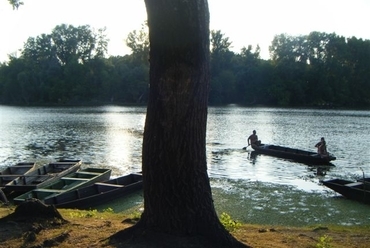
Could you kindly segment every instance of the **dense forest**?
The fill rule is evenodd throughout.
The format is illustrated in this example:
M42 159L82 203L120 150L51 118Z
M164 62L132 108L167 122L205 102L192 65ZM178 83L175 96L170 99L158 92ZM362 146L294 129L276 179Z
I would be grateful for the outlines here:
M322 107L370 108L370 40L362 40L355 37L347 38L337 35L317 32L295 37L284 34L276 35L269 48L270 56L268 60L260 59L260 47L246 46L238 53L231 51L232 42L220 30L211 32L211 75L209 105L237 104L247 106ZM149 48L148 35L144 26L139 30L132 31L127 37L126 44L131 50L131 55L106 57L108 41L104 28L96 31L87 25L77 27L63 24L55 27L50 34L42 34L36 37L30 37L24 44L20 56L9 56L9 61L0 64L0 104L38 105L59 105L104 104L108 103L121 104L147 104L149 68Z

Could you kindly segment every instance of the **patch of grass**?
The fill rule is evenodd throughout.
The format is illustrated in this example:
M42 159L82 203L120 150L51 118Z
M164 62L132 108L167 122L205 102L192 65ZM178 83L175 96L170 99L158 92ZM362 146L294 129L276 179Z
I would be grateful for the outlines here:
M71 211L69 214L70 217L73 218L96 218L97 216L98 211L96 210L89 210L87 211Z
M316 248L332 248L332 244L331 246L333 240L330 236L326 235L324 235L319 238L319 242L316 244Z
M224 227L230 232L231 232L240 227L241 225L242 224L232 219L230 215L224 212L220 215L220 220Z
M140 219L141 217L142 212L141 212L137 210L135 211L130 214L130 218L135 219Z
M114 210L113 209L109 207L109 208L104 209L103 212L108 213L114 213Z

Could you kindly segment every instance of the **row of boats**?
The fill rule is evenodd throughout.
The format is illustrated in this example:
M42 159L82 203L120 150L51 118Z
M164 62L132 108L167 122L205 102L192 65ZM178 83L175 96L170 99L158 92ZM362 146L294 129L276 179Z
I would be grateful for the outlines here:
M334 165L330 162L336 160L336 157L329 153L326 155L321 155L315 152L308 151L286 147L268 144L260 144L256 145L252 145L253 150L258 154L263 154L267 155L291 160L303 163L310 165ZM363 178L353 181L341 179L330 179L321 181L322 184L340 194L346 198L368 204L370 204L370 178L363 177ZM246 150L246 147L242 148Z
M89 167L83 168L81 160L59 160L59 161L39 166L34 163L24 162L13 165L6 168L0 172L0 200L7 203L9 199L15 204L19 204L30 199L35 198L48 205L54 205L59 208L71 208L86 209L124 196L140 189L141 191L143 182L141 173L134 173L111 179L111 169Z

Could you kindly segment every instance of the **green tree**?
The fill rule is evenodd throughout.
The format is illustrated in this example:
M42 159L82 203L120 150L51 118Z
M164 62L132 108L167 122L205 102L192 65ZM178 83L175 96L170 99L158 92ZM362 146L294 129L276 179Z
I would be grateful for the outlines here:
M103 36L101 29L99 35L95 34L91 29L89 25L85 25L77 27L70 25L63 24L55 27L52 32L51 35L54 45L55 43L56 54L62 65L72 62L76 61L83 64L92 59L95 54L102 55L107 47L104 34Z
M135 30L129 33L127 38L126 41L126 45L131 49L132 53L132 57L134 61L140 64L148 64L149 52L149 38L147 30L147 25L142 24L141 29L137 31Z
M348 98L350 99L349 106L369 106L370 100L370 41L364 41L355 37L346 39L347 47L347 57L345 61L346 67L348 67L348 81L349 87Z
M125 103L144 103L147 101L148 87L148 74L149 70L147 62L144 64L137 63L136 59L131 55L127 55L123 57L112 57L108 59L110 68L110 76L109 84L111 88L110 95L111 101Z
M210 93L209 102L212 104L223 104L234 103L235 99L233 96L235 91L236 83L233 68L234 68L233 63L234 53L230 51L230 47L232 43L230 42L228 37L225 37L220 30L217 31L211 31L211 63L210 61L211 73Z
M105 33L106 29L105 27L97 30L99 31L95 34L94 35L96 39L96 43L95 47L96 55L95 57L100 58L104 58L108 50L108 43L109 39L107 39L107 37Z
M0 79L2 92L1 93L2 102L7 103L13 103L19 104L24 103L23 94L25 88L21 89L21 84L18 80L18 76L20 72L27 71L29 70L27 64L24 59L19 59L11 57L9 62L7 66L3 65L0 69ZM23 87L25 86L23 82ZM21 78L22 79L25 77Z
M41 35L34 38L30 37L25 44L22 53L22 59L24 59L30 69L29 74L32 75L32 79L35 89L34 89L37 94L38 102L46 102L53 101L50 97L49 92L52 87L53 89L53 84L59 82L61 75L62 71L62 67L56 55L56 51L52 41L51 36L46 34Z
M269 81L268 77L270 73L268 70L263 70L262 64L262 60L260 58L260 48L258 45L253 52L253 48L250 44L250 46L241 48L241 53L235 57L233 61L236 65L237 69L235 73L237 82L236 91L234 96L240 103L249 105L258 104L265 104L268 100L265 95L266 87Z

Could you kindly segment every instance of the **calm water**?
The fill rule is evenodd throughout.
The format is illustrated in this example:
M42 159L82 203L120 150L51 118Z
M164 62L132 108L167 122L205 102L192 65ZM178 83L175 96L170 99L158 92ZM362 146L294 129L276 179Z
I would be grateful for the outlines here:
M368 150L370 137L370 111L360 111L260 108L243 108L235 107L209 108L207 138L208 167L217 211L228 213L235 219L251 223L297 225L333 223L347 225L370 225L370 206L344 199L320 184L320 180L338 177L352 179L362 177L362 169L366 175L370 177L370 151ZM34 161L41 164L50 162L62 158L80 158L87 166L106 167L113 168L113 177L141 170L141 148L146 108L108 106L102 107L49 108L0 106L0 168L22 161ZM327 175L317 175L317 167L262 155L252 157L250 149L242 150L246 145L246 139L251 133L254 128L262 142L315 151L314 146L323 135L326 139L329 151L338 158L331 167L325 166L320 167ZM117 211L142 203L142 195L134 194L128 203L110 204Z

